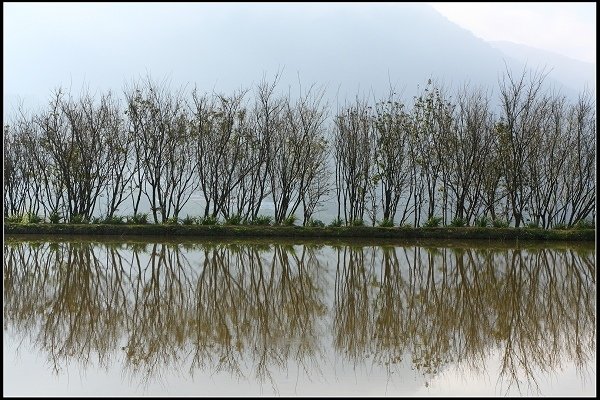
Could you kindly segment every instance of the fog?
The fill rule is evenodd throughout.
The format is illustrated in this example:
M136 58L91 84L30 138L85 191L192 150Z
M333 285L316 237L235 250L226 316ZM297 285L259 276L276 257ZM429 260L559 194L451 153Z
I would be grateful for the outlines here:
M281 90L298 90L314 83L325 86L330 104L339 104L358 95L380 96L388 92L391 84L409 100L431 77L452 88L467 82L495 91L499 76L507 66L516 69L523 69L523 58L512 58L470 32L451 22L427 4L193 4L154 3L144 4L88 3L84 4L4 4L4 115L11 114L19 103L34 109L45 105L53 89L61 86L76 93L87 87L93 92L113 91L120 94L125 83L149 74L159 79L169 79L174 86L192 88L195 84L203 91L230 92L241 87L249 87L261 80L263 76L271 77L282 72ZM570 75L564 71L559 75L549 74L548 83L571 97L580 89L571 82L559 82L557 77ZM533 68L546 65L549 69L555 66L535 61L527 65Z

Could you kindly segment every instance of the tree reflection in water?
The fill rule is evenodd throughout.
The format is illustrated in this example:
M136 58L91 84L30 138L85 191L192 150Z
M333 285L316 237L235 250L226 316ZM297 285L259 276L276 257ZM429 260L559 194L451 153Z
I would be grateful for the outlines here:
M384 366L390 373L406 363L429 379L453 364L469 373L486 371L486 363L493 351L501 352L500 384L537 387L536 374L553 372L570 360L584 372L595 352L595 249L531 248L388 246L333 246L245 243L195 243L191 244L27 241L12 239L4 243L4 328L29 337L48 357L56 373L71 360L107 367L121 356L127 372L145 379L154 379L167 369L181 370L186 364L192 376L195 371L223 371L242 377L247 365L260 382L270 382L277 391L272 371L285 369L291 361L302 367L308 375L321 374L321 367L331 335L334 351L353 364L369 362ZM329 262L335 265L329 276Z

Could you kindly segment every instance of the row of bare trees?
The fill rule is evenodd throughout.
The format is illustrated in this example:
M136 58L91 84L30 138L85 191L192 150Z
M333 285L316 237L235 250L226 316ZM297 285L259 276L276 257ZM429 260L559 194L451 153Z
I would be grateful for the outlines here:
M541 73L524 73L519 76L508 73L500 80L500 111L493 111L489 94L481 89L464 86L451 95L431 81L414 100L411 110L392 91L388 99L374 103L375 107L360 99L342 109L335 118L334 140L335 173L338 218L349 224L369 217L373 225L379 218L401 224L411 223L417 226L436 216L445 224L458 220L463 224L472 224L481 219L508 221L517 227L529 223L546 228L560 225L571 225L580 220L595 219L595 147L596 141L595 100L589 92L582 93L573 105L558 93L542 91L544 77Z
M543 90L544 75L524 71L520 76L508 72L500 79L499 107L493 109L491 96L482 89L465 86L451 94L430 80L411 104L405 104L393 90L387 99L371 102L361 98L339 109L331 121L323 90L313 86L295 98L278 90L278 76L271 82L263 80L252 91L243 89L230 95L202 93L195 88L188 99L182 90L172 92L165 82L158 83L148 78L126 87L124 105L110 92L97 98L86 92L77 99L58 89L46 109L31 115L22 110L4 128L4 216L28 213L87 219L97 214L110 218L127 208L135 215L149 209L156 224L179 216L193 194L201 194L204 208L195 213L205 218L255 220L268 201L272 205L275 224L300 214L305 225L318 211L336 198L338 221L348 224L370 220L373 225L379 221L418 226L436 216L445 224L458 220L470 225L482 218L507 221L518 227L529 222L544 227L571 225L580 220L595 219L595 98L585 91L573 105L560 94Z
M32 116L22 111L4 128L4 154L5 162L4 203L5 215L34 214L59 215L69 220L77 216L87 221L99 213L109 218L128 204L136 215L145 207L150 210L155 223L178 217L191 196L199 189L204 199L203 216L251 220L257 217L263 201L270 196L275 208L275 222L279 223L302 209L304 223L308 221L330 188L326 165L328 146L324 134L326 108L322 101L323 92L313 87L294 100L288 95L276 95L277 76L273 83L263 81L257 87L254 102L247 101L247 91L237 92L229 96L220 94L209 95L193 90L192 101L186 101L182 91L170 92L166 83L157 83L149 79L135 83L125 90L125 108L109 93L96 100L87 93L75 100L58 89L48 108Z

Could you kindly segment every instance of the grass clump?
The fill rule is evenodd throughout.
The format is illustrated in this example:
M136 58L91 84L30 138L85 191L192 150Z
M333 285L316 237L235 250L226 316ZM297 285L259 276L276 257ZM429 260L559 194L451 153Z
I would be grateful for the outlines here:
M49 218L50 223L55 224L61 223L60 222L62 218L60 214L56 211L53 211L55 212L50 213Z
M591 221L584 220L580 220L576 222L573 227L576 229L595 229L595 224Z
M394 225L394 224L393 220L387 219L383 219L379 224L380 227L393 227Z
M325 226L324 222L318 219L313 219L311 218L308 222L308 226L311 227L325 227Z
M139 214L137 213L128 218L128 222L135 225L144 225L148 223L148 215L147 213L143 213Z
M423 226L428 228L435 227L439 227L442 220L442 218L441 217L437 217L433 216L427 220Z
M365 226L363 219L359 218L358 218L351 221L351 226L360 227Z
M485 216L480 216L482 217L477 217L475 220L475 226L480 227L486 227L489 225L489 221L487 217Z
M89 222L84 216L79 214L74 214L76 215L72 215L69 220L69 223L74 224L86 224Z
M509 225L508 221L501 219L494 219L492 222L492 226L495 228L505 228L509 227Z
M21 223L24 217L23 215L11 215L9 216L5 216L4 221L7 223Z
M292 215L291 215L284 219L283 224L283 225L288 226L293 226L298 219L293 213Z
M125 223L125 217L123 216L116 216L112 215L114 216L108 216L104 218L101 222L101 223L111 225L121 225Z
M273 220L271 216L264 215L260 215L253 219L250 223L250 225L267 226L271 225Z
M174 217L167 218L165 222L163 222L167 225L179 225L179 219L177 217L173 216Z
M342 219L341 218L337 218L333 220L332 221L329 225L329 227L340 227L344 224Z
M464 218L458 217L456 217L451 221L450 226L455 227L463 227L468 225L468 221Z
M217 217L213 216L208 216L201 219L200 222L201 225L210 226L218 225L218 221Z
M242 216L238 214L235 214L225 219L225 225L239 225L241 224L243 220Z
M196 218L189 215L186 215L186 217L182 219L182 224L185 225L192 225L196 223L197 222Z

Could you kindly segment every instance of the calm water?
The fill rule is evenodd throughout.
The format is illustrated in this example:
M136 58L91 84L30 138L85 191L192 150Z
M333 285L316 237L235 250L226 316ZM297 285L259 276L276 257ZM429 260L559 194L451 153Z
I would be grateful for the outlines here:
M243 395L281 395L500 396L504 395L595 396L596 390L596 270L594 245L565 245L431 241L342 243L235 241L155 242L115 239L81 240L6 236L4 246L4 395Z

